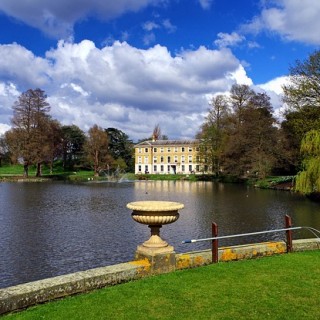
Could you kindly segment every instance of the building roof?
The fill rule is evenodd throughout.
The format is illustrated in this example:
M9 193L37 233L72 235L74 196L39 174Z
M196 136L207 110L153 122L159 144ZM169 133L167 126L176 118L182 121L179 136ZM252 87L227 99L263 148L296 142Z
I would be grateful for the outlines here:
M135 148L140 147L152 147L171 146L181 146L185 145L198 144L200 140L196 139L191 139L189 140L158 140L154 141L150 140L144 141L139 143L134 146Z

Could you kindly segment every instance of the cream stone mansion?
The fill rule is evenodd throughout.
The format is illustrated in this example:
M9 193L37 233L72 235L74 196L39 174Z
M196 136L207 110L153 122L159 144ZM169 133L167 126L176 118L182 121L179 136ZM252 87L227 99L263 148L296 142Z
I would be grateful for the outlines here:
M143 173L156 174L187 174L200 172L201 168L199 149L199 140L148 140L135 145L135 174Z

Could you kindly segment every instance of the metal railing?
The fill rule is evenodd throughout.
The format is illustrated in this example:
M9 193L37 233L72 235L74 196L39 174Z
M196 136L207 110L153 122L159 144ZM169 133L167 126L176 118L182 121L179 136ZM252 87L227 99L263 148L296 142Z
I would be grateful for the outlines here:
M218 236L218 226L214 221L212 224L212 237L208 238L197 239L185 240L181 242L185 244L188 243L192 243L206 241L212 241L212 262L217 264L218 260L218 241L221 239L225 239L239 237L249 236L263 234L281 232L286 232L286 245L287 253L292 252L292 230L306 229L313 233L316 237L320 239L320 231L314 228L310 227L302 226L292 227L292 221L290 215L285 215L285 228L268 230L248 233L236 234L232 235Z

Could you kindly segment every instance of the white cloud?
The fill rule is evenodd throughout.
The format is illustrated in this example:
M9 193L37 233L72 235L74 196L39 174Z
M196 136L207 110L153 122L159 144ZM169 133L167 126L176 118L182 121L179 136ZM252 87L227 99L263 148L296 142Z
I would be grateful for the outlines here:
M10 130L11 127L10 126L6 124L0 123L0 136L4 134L6 131Z
M145 46L149 46L150 45L156 41L156 37L154 33L150 32L152 33L149 33L145 35L144 34L143 41L143 42Z
M136 48L125 42L116 42L99 50L92 41L85 40L79 43L59 42L56 48L47 52L44 58L36 57L23 47L15 45L0 47L0 102L7 106L0 109L0 123L9 125L12 114L11 106L20 94L30 88L40 87L48 94L52 116L64 124L76 124L84 130L88 129L94 124L104 127L116 127L130 135L133 140L149 136L155 124L159 123L164 134L172 138L194 137L202 121L202 115L207 109L207 95L228 90L234 82L249 81L241 64L229 49L212 50L202 47L195 50L183 51L173 57L166 47L158 45L146 50ZM14 59L3 60L11 55ZM5 57L1 53L6 51Z
M245 85L252 86L253 84L252 80L246 75L246 72L243 66L241 65L239 65L238 69L231 73L230 72L229 78L233 80L238 84L241 84Z
M154 126L159 123L163 132L171 138L192 138L198 131L208 107L208 98L217 93L227 92L234 83L251 85L257 90L265 90L270 98L278 114L282 107L281 97L283 84L288 80L284 76L254 87L251 79L247 76L244 67L228 48L217 50L210 50L204 47L193 50L183 51L173 57L166 47L158 45L145 50L136 48L125 42L116 42L101 49L97 48L93 42L86 40L78 43L59 42L56 48L47 52L45 58L36 57L23 47L15 45L7 46L0 46L0 107L0 132L8 129L12 115L12 106L22 92L39 85L48 95L52 116L64 124L75 124L86 131L96 123L102 127L115 127L126 132L133 140L149 136ZM11 56L16 58L7 60L7 64L4 70L5 60Z
M148 21L143 24L142 27L143 30L147 31L143 38L143 42L145 46L150 46L151 44L156 42L156 37L155 30L160 29L164 29L169 33L173 33L176 31L177 27L172 24L169 19L166 19L161 22L158 23L154 21Z
M20 94L16 87L13 83L7 82L0 82L0 135L10 128L9 123L10 125L10 120L12 116L12 107L14 103L17 99Z
M172 24L169 19L164 19L166 20L163 20L162 24L165 29L170 33L174 33L177 29L177 27Z
M25 23L41 30L45 33L54 37L67 39L73 34L73 25L78 21L84 19L89 16L98 16L100 19L107 20L114 18L130 11L136 12L150 5L154 5L164 0L122 0L112 1L90 0L41 0L30 0L26 1L16 0L1 0L0 5L0 11Z
M213 42L220 48L227 47L235 46L237 45L245 40L245 37L235 32L232 32L231 34L219 32L217 36L218 36L218 39Z
M282 88L283 86L288 84L289 82L289 77L287 76L281 76L283 77L278 77L264 84L257 85L261 88L267 91L272 91L279 95L283 94L283 90Z
M34 87L40 87L45 85L49 81L46 71L49 67L48 61L42 58L36 57L32 52L21 46L17 44L11 44L9 45L0 45L0 77L3 81L7 81L9 79L14 79L19 82L20 85L24 85L28 84Z
M262 84L258 84L256 87L257 90L261 89L268 94L269 98L274 110L274 114L278 120L283 120L283 114L286 109L286 105L284 104L282 99L283 97L283 88L282 90L283 85L284 85L288 84L289 80L289 76L281 76L283 77L278 77L266 83Z
M143 27L144 30L148 31L152 31L152 30L160 28L160 26L156 23L153 21L148 21L144 23L142 27Z
M202 8L206 10L210 8L212 3L212 0L199 0L199 2Z
M297 41L305 43L319 45L320 43L320 33L316 31L320 29L320 1L312 0L279 0L277 1L267 1L263 2L265 5L260 15L253 18L251 23L242 26L242 31L249 32L258 33L265 30L273 32L278 34L285 39L291 41Z

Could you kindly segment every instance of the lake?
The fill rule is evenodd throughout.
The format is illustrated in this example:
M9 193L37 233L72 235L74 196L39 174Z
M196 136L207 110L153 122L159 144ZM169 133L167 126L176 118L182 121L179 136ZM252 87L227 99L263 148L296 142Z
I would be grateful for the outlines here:
M225 235L283 228L285 214L291 215L294 226L311 226L320 230L320 205L296 194L284 191L256 189L242 185L206 182L170 181L137 181L118 183L105 182L97 183L93 182L81 183L52 182L30 183L19 182L15 183L0 183L0 199L1 203L0 222L0 288L54 276L128 261L132 260L137 246L150 237L150 229L146 226L134 222L131 217L131 211L125 207L128 202L144 200L164 200L182 202L186 207L180 211L180 217L177 222L161 227L161 237L175 247L176 253L210 248L210 242L205 242L190 244L182 244L181 240L211 237L211 222L216 222L219 227L219 235ZM285 239L284 232L280 233L221 240L220 245L229 245ZM314 236L306 231L294 231L294 238L306 238Z

